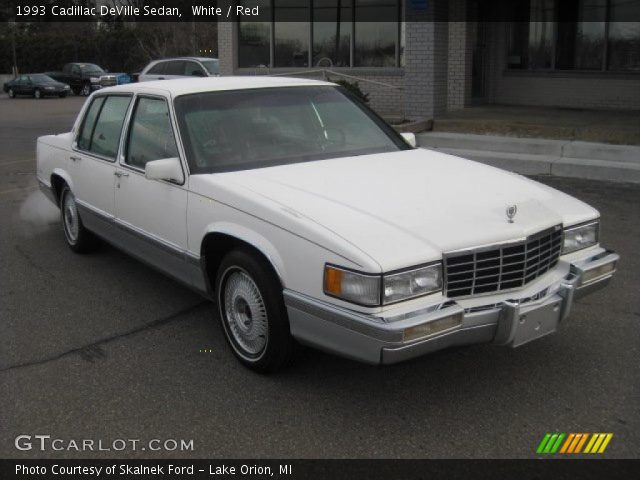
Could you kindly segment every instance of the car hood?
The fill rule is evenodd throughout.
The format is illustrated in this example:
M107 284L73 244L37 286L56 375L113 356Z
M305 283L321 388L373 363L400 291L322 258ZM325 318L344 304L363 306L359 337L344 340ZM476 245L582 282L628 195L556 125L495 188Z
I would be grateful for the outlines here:
M430 150L415 149L404 151L310 162L221 174L251 195L273 202L330 231L368 254L386 271L440 258L444 252L523 238L533 233L559 224L570 225L596 217L598 212L582 202L551 188L518 175L472 161ZM518 208L512 224L508 220L506 209L514 204Z

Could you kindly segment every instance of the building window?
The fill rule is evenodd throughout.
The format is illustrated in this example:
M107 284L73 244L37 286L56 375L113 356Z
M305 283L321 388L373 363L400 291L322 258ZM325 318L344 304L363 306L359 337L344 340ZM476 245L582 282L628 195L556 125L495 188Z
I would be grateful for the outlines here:
M270 50L271 40L271 22L261 21L245 22L243 21L239 30L238 47L239 67L262 67L269 66L271 62L271 55ZM269 17L270 0L246 0L241 3L248 7L253 7L258 6L261 11L266 10Z
M261 11L270 11L271 22L239 22L238 33L238 63L240 67L289 67L294 68L327 67L398 67L402 65L404 29L401 20L401 0L254 0L241 2L247 6L260 6ZM385 17L388 21L366 21Z
M327 67L349 67L351 63L351 48L353 13L352 2L348 0L313 0L313 65Z
M520 0L529 13L529 21L512 23L509 34L509 43L507 64L510 69L545 70L601 71L640 71L640 22L623 22L624 18L638 18L640 14L640 2L630 2L626 0Z
M611 0L610 5L608 31L607 39L608 43L607 54L607 66L608 70L617 71L640 71L640 22L628 22L624 19L633 18L638 18L640 15L640 6L637 2L633 4L627 0Z

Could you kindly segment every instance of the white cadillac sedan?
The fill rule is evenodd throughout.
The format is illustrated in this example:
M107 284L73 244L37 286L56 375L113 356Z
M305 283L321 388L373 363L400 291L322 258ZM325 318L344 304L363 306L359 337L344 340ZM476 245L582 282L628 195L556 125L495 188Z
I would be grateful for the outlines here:
M64 237L72 251L89 252L98 236L216 301L222 327L233 352L244 365L261 372L277 370L291 359L296 341L361 361L377 364L394 363L451 346L488 342L516 347L554 332L566 319L576 298L604 286L614 274L619 256L599 245L599 214L595 209L563 193L517 175L457 157L417 148L412 134L400 135L340 86L325 82L284 78L228 77L138 83L103 89L89 97L71 132L37 139L37 175L41 188L60 209Z

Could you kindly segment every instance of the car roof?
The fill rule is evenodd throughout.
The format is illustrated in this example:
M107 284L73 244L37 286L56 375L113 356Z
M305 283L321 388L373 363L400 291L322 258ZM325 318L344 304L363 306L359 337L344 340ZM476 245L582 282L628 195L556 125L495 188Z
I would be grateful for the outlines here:
M258 76L225 76L221 77L186 78L166 80L150 81L126 84L102 89L98 92L111 93L164 93L173 96L214 91L237 90L261 88L269 88L299 86L336 86L333 83L315 80L286 77Z

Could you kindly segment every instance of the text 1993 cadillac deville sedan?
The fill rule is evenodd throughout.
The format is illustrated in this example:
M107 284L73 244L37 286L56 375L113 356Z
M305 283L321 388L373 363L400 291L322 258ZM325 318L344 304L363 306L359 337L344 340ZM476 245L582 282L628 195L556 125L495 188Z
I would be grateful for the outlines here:
M285 78L228 77L147 82L103 89L89 97L71 132L37 139L37 177L44 192L60 207L65 240L76 253L89 251L99 236L215 300L227 340L239 361L258 371L275 371L290 359L296 341L369 363L393 363L451 346L487 342L516 347L555 331L568 315L576 298L605 285L615 272L618 255L599 246L599 213L581 201L518 175L445 154L416 148L413 135L399 135L345 90L331 83Z

